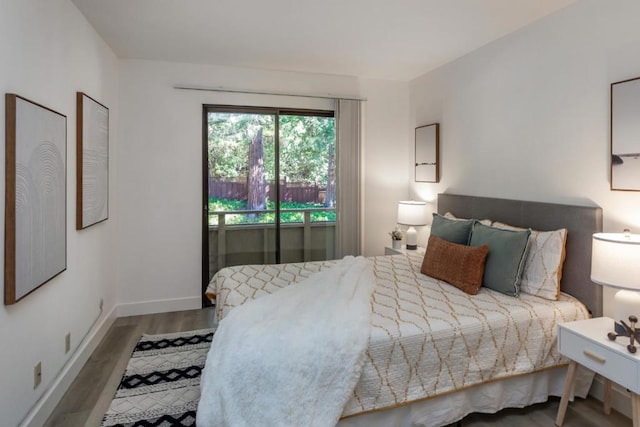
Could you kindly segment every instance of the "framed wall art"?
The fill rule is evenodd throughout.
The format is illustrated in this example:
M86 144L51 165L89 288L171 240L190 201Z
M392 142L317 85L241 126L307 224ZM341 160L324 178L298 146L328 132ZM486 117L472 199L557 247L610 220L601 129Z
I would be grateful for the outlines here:
M610 181L612 190L640 191L640 77L611 84L611 158Z
M415 182L430 182L435 183L439 182L440 175L439 162L439 124L436 123L428 125L422 126L415 128Z
M66 116L14 94L6 94L5 157L5 305L13 304L56 276L66 269Z
M77 180L76 229L80 230L108 219L109 182L109 112L108 108L82 92L77 92Z

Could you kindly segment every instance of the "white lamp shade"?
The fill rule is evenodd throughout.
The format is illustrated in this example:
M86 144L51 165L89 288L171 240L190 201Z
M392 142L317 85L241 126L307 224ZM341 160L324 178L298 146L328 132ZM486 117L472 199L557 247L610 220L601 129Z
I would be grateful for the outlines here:
M415 226L420 226L428 224L428 211L426 202L416 201L400 201L398 204L397 223L402 225Z
M615 288L629 290L640 290L640 235L615 233L595 233L592 239L592 251L591 280L597 284L609 286Z

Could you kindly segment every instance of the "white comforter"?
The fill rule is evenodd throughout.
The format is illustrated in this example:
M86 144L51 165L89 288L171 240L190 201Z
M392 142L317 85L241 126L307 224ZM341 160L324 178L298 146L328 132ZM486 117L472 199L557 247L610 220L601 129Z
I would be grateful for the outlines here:
M347 257L330 269L321 271L299 283L237 307L220 323L212 344L202 376L200 401L197 413L197 426L335 426L359 379L369 338L371 311L371 296L375 283L371 262L363 258Z
M423 257L419 254L368 257L373 266L376 283L371 299L371 326L369 343L360 379L344 409L342 417L400 406L423 399L447 394L487 382L519 376L565 365L568 361L558 353L556 333L558 323L588 318L586 307L572 297L562 294L557 302L522 293L518 299L482 287L478 295L471 296L450 285L419 273ZM294 264L238 266L221 269L210 283L208 295L216 295L216 309L220 319L224 319L252 300L265 298L297 284L316 272L331 268L335 260Z

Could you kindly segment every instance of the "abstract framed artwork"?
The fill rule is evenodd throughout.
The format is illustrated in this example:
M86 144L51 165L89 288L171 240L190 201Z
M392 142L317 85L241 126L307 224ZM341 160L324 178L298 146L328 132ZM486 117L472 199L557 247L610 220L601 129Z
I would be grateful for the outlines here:
M640 119L640 77L611 84L611 126L610 130L611 146L611 163L610 176L611 190L640 191Z
M67 255L66 226L66 116L17 95L7 93L5 97L5 237L5 292L4 301L6 305L13 304L66 270Z
M415 128L415 182L430 182L435 183L439 182L440 175L439 156L439 124L436 123L428 125L422 126Z
M82 92L77 92L77 183L76 194L77 198L76 211L76 229L83 229L108 219L109 182L109 112L108 108Z

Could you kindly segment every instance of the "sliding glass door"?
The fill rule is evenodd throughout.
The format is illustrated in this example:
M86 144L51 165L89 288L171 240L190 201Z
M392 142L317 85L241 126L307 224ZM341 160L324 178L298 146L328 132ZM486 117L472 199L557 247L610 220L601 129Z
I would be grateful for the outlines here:
M335 121L333 115L320 116L317 112L306 114L299 112L283 112L279 117L279 136L278 140L279 170L280 244L279 246L280 262L293 262L332 259L335 253L336 191L335 156Z
M266 108L243 108L224 106L205 106L203 121L204 174L203 187L204 220L203 225L203 288L220 268L233 265L312 261L333 258L335 253L336 198L335 147L335 122L332 111L286 110Z

